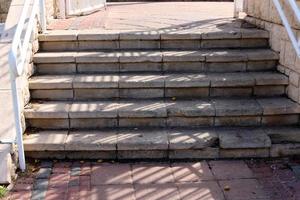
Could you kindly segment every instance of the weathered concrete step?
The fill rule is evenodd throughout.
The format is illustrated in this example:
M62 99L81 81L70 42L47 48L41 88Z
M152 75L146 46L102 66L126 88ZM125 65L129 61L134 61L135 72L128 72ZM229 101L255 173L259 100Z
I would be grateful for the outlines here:
M232 99L226 98L226 99L194 100L181 100L175 101L161 100L151 101L147 100L139 101L101 101L93 102L89 101L85 102L42 102L32 103L27 106L24 112L28 127L47 129L58 129L62 128L69 129L81 129L121 127L199 127L204 126L208 127L217 126L251 126L294 125L299 123L300 106L287 98L262 98L252 99L246 98Z
M274 72L247 72L243 73L218 73L168 74L155 74L151 73L143 74L115 74L93 75L63 75L57 76L49 75L35 76L30 79L29 84L32 99L73 100L82 100L120 98L146 99L153 98L184 98L230 96L273 96L285 94L285 88L288 83L288 78L284 75Z
M37 72L43 74L89 73L102 72L138 72L143 71L162 72L172 72L176 71L181 72L233 72L274 70L278 61L278 54L269 49L241 50L210 50L192 51L143 51L97 52L45 52L35 54L34 61L37 66Z
M124 31L120 32L116 31L110 31L100 30L102 32L89 30L87 31L56 31L45 34L39 36L40 48L43 51L73 51L96 50L147 49L193 49L218 48L263 48L268 47L268 41L269 35L267 31L256 29L236 29L232 27L231 30L217 30L209 29L204 32L201 30L175 30L168 33L164 31L152 31L148 32L132 31Z
M281 156L280 151L285 148L285 155L297 155L300 151L299 135L300 131L299 127L282 127L258 128L250 127L248 128L209 128L185 129L183 128L177 129L105 129L81 131L66 131L62 130L58 131L48 131L50 130L30 132L24 136L24 143L26 155L30 157L49 158L91 159L196 159L240 158L259 157L276 157Z

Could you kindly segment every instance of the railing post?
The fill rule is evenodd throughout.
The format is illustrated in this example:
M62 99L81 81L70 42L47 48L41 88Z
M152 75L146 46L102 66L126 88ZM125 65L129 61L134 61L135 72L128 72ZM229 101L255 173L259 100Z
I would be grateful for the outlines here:
M19 97L17 89L17 80L15 74L10 67L11 82L12 96L13 101L14 117L16 132L16 140L17 144L18 152L19 165L22 172L24 172L26 169L26 163L24 150L23 139L23 134L21 122L21 114ZM12 64L13 63L11 55L9 56L10 64Z
M234 0L234 18L238 18L239 16L239 12L237 6L238 6L237 1L238 0Z
M45 0L39 0L39 9L40 21L43 34L45 31L46 33L47 27L46 13Z

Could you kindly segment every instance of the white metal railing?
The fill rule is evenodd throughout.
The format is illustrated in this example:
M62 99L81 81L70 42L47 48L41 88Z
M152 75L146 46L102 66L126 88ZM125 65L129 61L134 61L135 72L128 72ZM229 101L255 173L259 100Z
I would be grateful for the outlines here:
M39 21L43 32L46 31L46 24L45 7L44 0L32 0L25 0L22 12L15 31L11 47L9 54L9 60L11 79L12 94L13 98L14 113L16 133L16 141L18 148L19 161L20 169L24 172L26 168L24 151L23 144L23 132L21 122L21 117L20 98L18 94L17 83L17 78L22 75L26 64L27 55L29 47L31 43L32 34L37 27L37 20Z
M284 26L286 30L294 48L296 52L298 57L300 58L300 40L299 36L298 39L293 31L291 26L281 5L279 1L280 0L273 0L273 2L278 12ZM293 11L295 15L297 22L300 23L300 10L296 2L296 0L287 0Z

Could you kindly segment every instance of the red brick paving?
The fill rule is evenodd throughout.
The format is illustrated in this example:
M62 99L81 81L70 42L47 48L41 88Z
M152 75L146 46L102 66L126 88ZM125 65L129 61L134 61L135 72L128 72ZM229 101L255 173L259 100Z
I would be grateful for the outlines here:
M33 186L35 181L40 180L35 177L38 172L29 175L23 176L17 180L15 186L6 199L13 200L19 199L29 200L34 195L38 194L45 195L47 200L84 200L88 199L95 200L174 200L272 200L300 200L300 180L296 176L289 166L294 161L284 160L279 160L267 161L257 160L236 161L231 160L227 161L214 161L163 163L127 163L129 164L87 162L81 163L74 161L54 163L50 177L48 186L44 193L42 189L35 191ZM300 166L300 162L296 164Z

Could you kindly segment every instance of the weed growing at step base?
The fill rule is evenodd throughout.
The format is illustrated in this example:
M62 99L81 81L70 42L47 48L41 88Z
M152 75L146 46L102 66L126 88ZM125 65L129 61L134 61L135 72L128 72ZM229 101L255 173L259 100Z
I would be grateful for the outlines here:
M0 186L0 198L2 198L6 195L7 191L6 187L2 186Z

